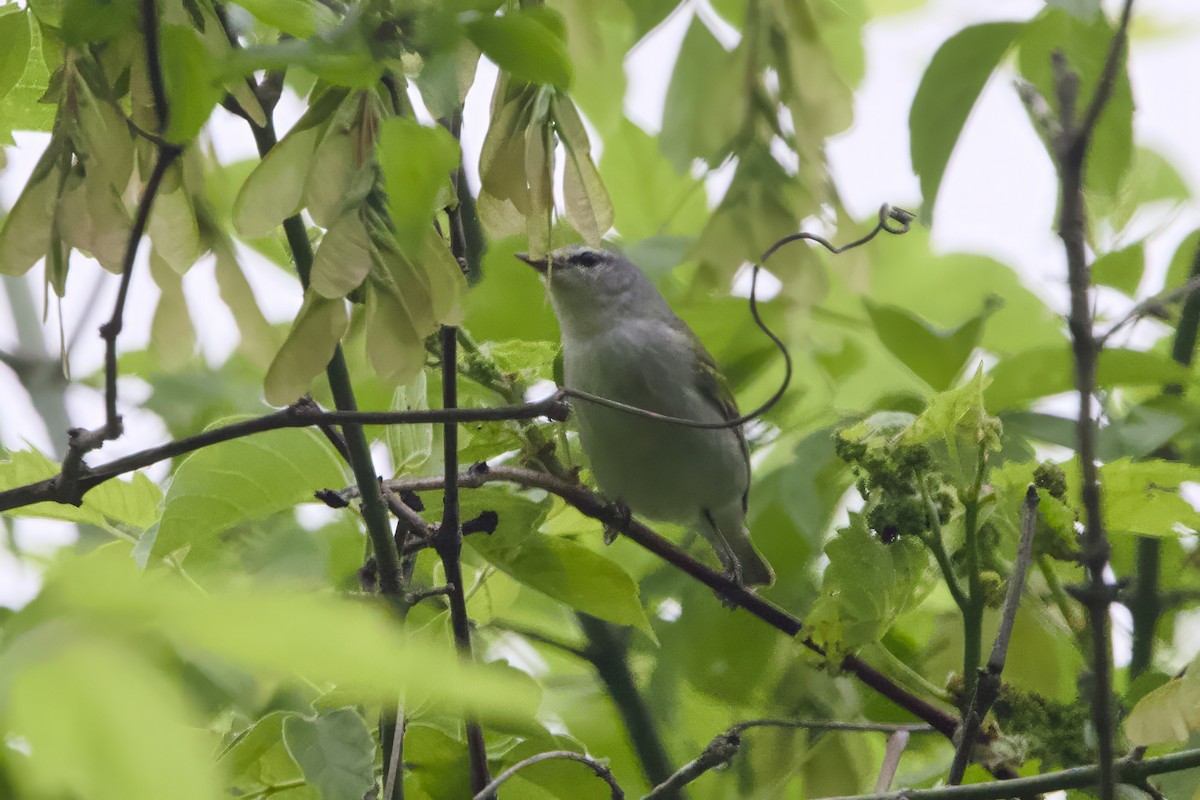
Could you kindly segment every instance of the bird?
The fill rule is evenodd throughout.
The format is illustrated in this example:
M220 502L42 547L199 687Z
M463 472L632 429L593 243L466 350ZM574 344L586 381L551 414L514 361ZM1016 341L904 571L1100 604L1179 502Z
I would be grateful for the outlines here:
M571 244L539 258L518 252L515 256L540 272L560 327L565 387L662 415L713 424L740 418L735 399L716 363L691 328L676 315L658 289L633 262L616 250ZM747 443L740 425L707 430L654 419L586 401L572 403L583 450L601 493L631 512L656 521L680 523L699 531L712 546L728 577L744 587L769 586L775 580L771 567L755 547L745 525L751 472Z

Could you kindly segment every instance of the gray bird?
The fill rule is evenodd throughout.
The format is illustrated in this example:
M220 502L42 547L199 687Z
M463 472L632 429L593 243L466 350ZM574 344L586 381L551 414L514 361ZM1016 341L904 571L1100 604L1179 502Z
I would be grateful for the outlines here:
M566 386L660 414L708 423L737 419L740 412L714 360L688 325L673 312L662 295L635 265L618 252L574 244L554 251L544 260L516 254L543 275L561 330ZM694 526L711 543L727 573L742 585L771 585L775 576L755 547L745 526L750 469L747 445L740 428L701 429L655 420L578 399L573 404L582 444L601 491L633 512L657 520Z

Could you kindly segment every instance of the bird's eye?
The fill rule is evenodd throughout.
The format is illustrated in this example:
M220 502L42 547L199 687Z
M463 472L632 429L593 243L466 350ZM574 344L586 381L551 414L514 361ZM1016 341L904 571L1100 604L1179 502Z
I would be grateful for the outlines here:
M590 268L595 266L600 262L601 258L600 254L592 250L585 250L575 255L572 261L579 266L586 268Z

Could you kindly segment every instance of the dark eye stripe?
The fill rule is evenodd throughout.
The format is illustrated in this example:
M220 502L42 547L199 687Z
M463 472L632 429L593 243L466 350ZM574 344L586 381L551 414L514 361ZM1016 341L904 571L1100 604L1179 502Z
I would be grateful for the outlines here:
M574 256L571 260L578 265L587 268L594 267L600 260L600 254L594 251L583 251Z

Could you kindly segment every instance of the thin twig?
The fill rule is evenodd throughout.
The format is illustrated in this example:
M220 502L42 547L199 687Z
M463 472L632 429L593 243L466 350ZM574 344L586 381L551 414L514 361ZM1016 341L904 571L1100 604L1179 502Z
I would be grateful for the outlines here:
M906 731L898 731L889 737L885 750L885 754L875 786L875 792L884 792L889 789L895 776L901 758L911 735Z
M1116 322L1104 333L1096 336L1096 342L1098 349L1103 349L1114 334L1129 324L1155 313L1164 307L1181 301L1185 301L1192 296L1200 293L1200 275L1193 275L1182 286L1164 290L1153 296L1142 301L1132 308L1126 315Z
M1008 648L1028 570L1031 564L1039 498L1035 488L1031 485L1028 489L1021 510L1021 532L1016 559L1010 576L999 628L986 667L980 671L964 720L961 738L958 744L947 780L948 785L960 784L969 762L982 721L998 696Z
M158 133L165 131L169 120L169 109L159 50L160 46L159 24L157 4L156 0L141 0L141 25L145 48L147 76L150 87L158 123Z
M1100 345L1095 335L1091 299L1091 278L1087 252L1087 218L1084 187L1085 161L1097 123L1113 92L1125 50L1133 0L1125 0L1116 32L1110 44L1097 86L1081 118L1075 119L1080 79L1068 66L1062 52L1055 51L1051 63L1058 100L1062 132L1054 147L1061 187L1058 232L1066 251L1070 300L1069 326L1075 363L1075 387L1080 399L1076 433L1081 483L1081 498L1085 516L1081 558L1087 572L1087 585L1074 592L1088 610L1092 645L1093 697L1093 719L1099 755L1100 800L1111 800L1115 797L1114 752L1115 719L1112 692L1112 661L1109 607L1115 598L1115 588L1104 578L1111 548L1104 525L1097 459L1097 424L1092 407Z
M0 512L39 502L52 502L79 505L88 491L117 476L213 445L272 430L337 424L378 425L517 420L544 417L564 420L567 410L556 396L540 401L512 406L475 409L440 409L376 412L342 411L324 411L301 402L270 414L210 429L198 434L134 453L96 467L85 467L69 494L60 488L67 480L62 472L56 476L0 492Z
M929 789L904 789L889 793L822 798L822 800L1007 800L1007 798L1031 796L1063 790L1092 788L1100 784L1102 771L1098 764L1051 772L1036 776L957 786L947 786ZM1121 760L1114 765L1115 777L1123 783L1135 784L1152 775L1176 772L1200 766L1200 749L1193 749L1141 761L1129 759Z
M738 583L723 572L715 571L689 555L664 537L604 500L581 484L534 470L506 466L490 467L480 463L459 475L459 487L476 488L491 482L505 482L543 490L556 495L584 514L605 524L704 584L734 604L785 634L794 637L802 632L801 620ZM902 687L858 657L850 655L841 662L840 667L899 706L923 720L946 737L953 737L959 721L952 715ZM440 477L401 479L384 482L389 489L419 491L443 488L444 478ZM824 654L824 649L806 637L801 644L817 653ZM353 497L355 489L342 491L345 497Z
M506 769L474 795L473 800L490 800L496 797L496 792L500 786L523 769L544 761L556 759L572 760L584 764L593 770L596 776L609 785L613 800L622 800L626 796L607 765L596 759L581 753L563 750L545 752L529 757Z

